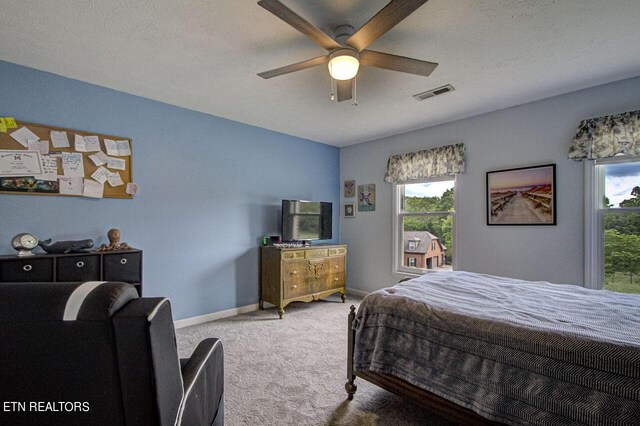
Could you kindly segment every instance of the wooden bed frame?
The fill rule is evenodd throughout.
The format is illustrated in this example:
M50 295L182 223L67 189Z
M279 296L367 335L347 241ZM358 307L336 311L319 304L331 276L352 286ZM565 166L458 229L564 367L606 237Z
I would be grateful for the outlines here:
M464 425L499 425L500 423L493 422L466 408L458 405L437 395L415 386L403 380L390 375L368 372L354 372L353 361L355 338L355 331L352 326L356 316L356 308L352 304L348 318L348 345L347 376L348 380L345 386L348 395L347 399L352 400L354 395L357 390L357 386L354 382L356 377L363 379L429 410L435 414L457 424Z

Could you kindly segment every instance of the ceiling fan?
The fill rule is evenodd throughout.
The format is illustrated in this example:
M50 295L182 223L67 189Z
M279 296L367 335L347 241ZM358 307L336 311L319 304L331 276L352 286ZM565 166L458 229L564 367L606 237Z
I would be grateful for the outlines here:
M288 8L278 0L259 0L258 4L308 37L318 45L329 51L328 55L318 57L259 73L258 76L266 79L328 63L329 74L336 82L337 101L341 102L352 98L354 82L360 65L409 73L428 77L439 64L365 49L373 42L411 14L428 0L392 0L356 32L350 25L342 25L335 28L333 37L318 29Z

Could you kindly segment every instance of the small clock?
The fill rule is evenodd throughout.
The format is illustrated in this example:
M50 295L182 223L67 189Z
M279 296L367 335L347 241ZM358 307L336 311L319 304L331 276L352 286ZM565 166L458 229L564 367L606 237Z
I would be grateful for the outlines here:
M18 250L18 256L26 256L33 255L32 251L38 244L38 240L33 234L27 233L22 233L15 236L12 240L11 244L14 249Z

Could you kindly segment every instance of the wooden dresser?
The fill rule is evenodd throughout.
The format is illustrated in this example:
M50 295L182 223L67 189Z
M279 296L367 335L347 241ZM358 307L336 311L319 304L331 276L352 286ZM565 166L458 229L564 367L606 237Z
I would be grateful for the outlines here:
M271 303L277 307L280 318L284 316L284 308L290 303L296 301L308 302L324 298L334 293L341 293L343 302L346 298L346 259L347 249L346 245L319 245L310 247L292 248L261 247L260 309L264 309L264 302Z

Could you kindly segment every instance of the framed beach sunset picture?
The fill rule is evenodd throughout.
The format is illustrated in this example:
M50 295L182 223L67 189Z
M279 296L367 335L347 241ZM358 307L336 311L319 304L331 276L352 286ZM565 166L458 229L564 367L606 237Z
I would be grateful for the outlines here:
M556 193L555 164L519 168L486 172L487 225L556 225Z

